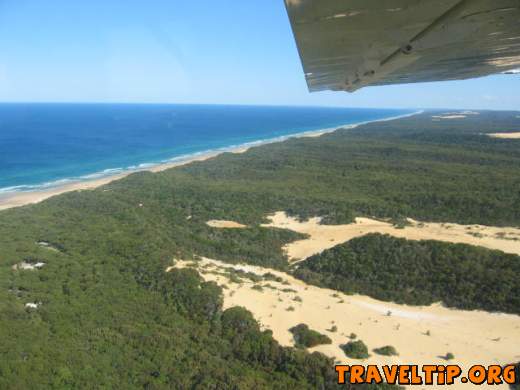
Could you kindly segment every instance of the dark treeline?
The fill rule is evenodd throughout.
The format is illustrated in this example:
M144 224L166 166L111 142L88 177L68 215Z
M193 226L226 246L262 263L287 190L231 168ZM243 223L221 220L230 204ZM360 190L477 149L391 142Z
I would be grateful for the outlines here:
M277 346L268 333L260 332L249 314L240 310L221 311L221 293L215 285L201 283L197 276L186 272L164 273L174 258L211 257L231 262L242 261L283 269L289 268L281 246L302 236L284 230L259 227L268 213L281 210L303 217L321 215L328 222L348 222L358 215L397 219L410 217L421 220L520 226L520 150L518 141L495 140L479 134L491 130L511 130L520 123L512 113L484 113L464 126L464 121L433 122L430 115L365 126L353 132L340 132L314 139L297 139L256 148L239 155L226 154L214 159L159 173L138 173L95 190L68 193L35 205L0 212L0 388L111 388L321 388L330 385L332 363L322 356ZM219 230L205 225L208 219L230 219L250 225L247 229ZM43 269L32 271L13 270L13 266L21 262L45 262ZM500 298L504 287L497 283L488 286L505 308L517 305ZM475 295L467 297L464 303L486 305L489 298ZM504 283L503 275L490 274L490 280ZM25 308L25 303L42 304L36 309Z
M462 244L454 244L435 241L412 241L379 234L370 234L337 246L312 257L301 263L295 271L296 276L310 283L339 290L349 294L359 293L383 300L416 305L426 305L442 301L446 306L463 309L477 309L520 314L520 256Z

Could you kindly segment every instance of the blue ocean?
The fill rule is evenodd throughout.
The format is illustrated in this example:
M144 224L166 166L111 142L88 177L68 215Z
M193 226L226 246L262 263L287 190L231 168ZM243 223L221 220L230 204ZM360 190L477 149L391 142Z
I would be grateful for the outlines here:
M93 179L130 170L141 169L153 165L182 159L194 154L293 135L304 132L381 119L408 114L407 110L249 106L199 105L78 104L0 104L0 193L15 191L30 191L47 188L74 181Z

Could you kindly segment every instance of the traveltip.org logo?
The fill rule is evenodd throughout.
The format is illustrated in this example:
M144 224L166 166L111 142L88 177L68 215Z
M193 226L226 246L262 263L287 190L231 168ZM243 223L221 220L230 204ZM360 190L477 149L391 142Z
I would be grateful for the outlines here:
M424 365L420 367L417 365L385 365L381 366L375 365L336 365L335 369L338 376L338 384L380 384L385 383L404 386L409 385L452 385L456 383L471 383L477 385L487 384L488 385L496 385L505 384L513 385L520 383L520 365L509 365L505 366L495 365L483 366L485 365L473 365L464 375L462 367L455 365Z

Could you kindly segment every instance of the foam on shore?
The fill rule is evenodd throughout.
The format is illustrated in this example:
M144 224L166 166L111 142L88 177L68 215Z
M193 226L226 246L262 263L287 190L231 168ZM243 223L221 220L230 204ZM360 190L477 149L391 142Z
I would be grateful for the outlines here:
M35 185L23 185L0 188L0 210L31 204L38 203L53 196L67 192L93 189L124 177L136 172L148 171L157 172L198 161L206 160L224 153L243 153L252 147L285 141L292 138L311 137L316 137L342 129L352 129L370 123L390 121L413 116L423 113L423 110L411 113L396 116L351 124L316 130L295 133L267 139L248 142L240 144L177 156L157 162L144 163L127 167L109 168L102 171L77 177L67 178Z

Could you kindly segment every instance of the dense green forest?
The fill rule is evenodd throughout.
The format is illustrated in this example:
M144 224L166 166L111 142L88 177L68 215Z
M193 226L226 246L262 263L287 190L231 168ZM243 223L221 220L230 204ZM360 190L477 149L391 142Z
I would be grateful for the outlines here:
M393 218L412 217L419 220L520 226L520 141L491 139L481 133L520 129L518 113L482 113L466 120L433 122L430 113L396 121L377 123L312 139L296 139L255 148L244 154L229 154L156 174L141 172L92 191L71 192L34 205L0 212L0 388L103 388L331 388L334 378L332 361L321 355L278 346L268 332L261 332L250 314L241 309L222 310L221 289L210 283L203 283L193 271L163 272L175 257L208 256L231 262L242 261L288 270L287 260L281 246L301 236L284 230L259 227L269 213L283 209L300 217L323 215L327 223L348 222L357 215ZM219 230L204 224L209 219L230 219L250 225L247 229ZM14 270L13 266L22 262L45 262L40 270ZM473 294L463 303L485 305L489 298ZM488 284L497 297L505 291L501 285ZM501 300L504 308L518 307L518 303ZM493 281L502 281L501 275L490 274ZM40 304L36 309L24 307L28 303ZM456 289L456 280L451 280L450 288Z
M370 234L337 246L312 257L301 263L295 271L295 275L309 283L342 291L349 294L358 293L387 301L417 305L427 305L441 301L449 307L465 309L479 309L520 314L520 256L463 244L454 244L435 241L414 241L377 234Z

